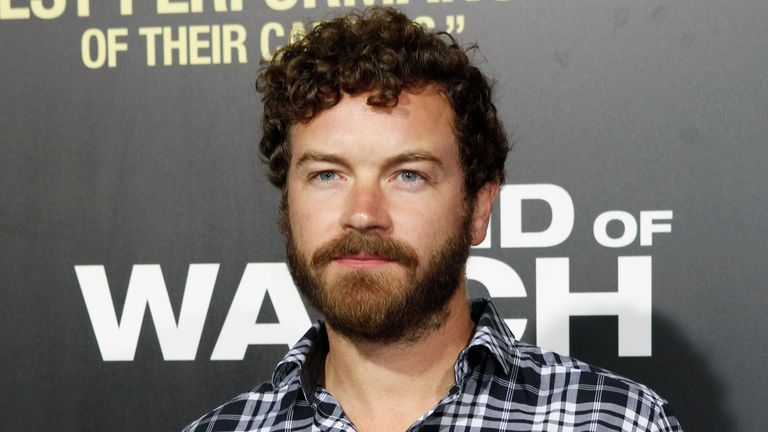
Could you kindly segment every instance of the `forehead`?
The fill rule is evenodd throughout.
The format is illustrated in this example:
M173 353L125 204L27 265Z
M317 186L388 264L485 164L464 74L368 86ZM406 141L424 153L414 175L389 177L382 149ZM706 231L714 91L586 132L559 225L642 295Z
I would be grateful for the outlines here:
M367 98L372 94L364 93L354 95L344 94L337 105L323 111L307 123L294 125L291 130L291 165L306 152L327 152L367 158L384 157L408 151L427 151L447 157L458 157L458 150L453 129L453 111L444 94L431 85L422 89L403 90L399 96L397 105L393 107L375 107L367 104Z

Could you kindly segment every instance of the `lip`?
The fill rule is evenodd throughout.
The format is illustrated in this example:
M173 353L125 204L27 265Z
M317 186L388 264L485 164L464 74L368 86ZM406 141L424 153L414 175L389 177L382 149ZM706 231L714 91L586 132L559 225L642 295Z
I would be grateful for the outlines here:
M334 263L346 267L365 268L376 267L380 267L393 262L392 260L375 255L365 254L358 254L356 255L342 256L334 258Z

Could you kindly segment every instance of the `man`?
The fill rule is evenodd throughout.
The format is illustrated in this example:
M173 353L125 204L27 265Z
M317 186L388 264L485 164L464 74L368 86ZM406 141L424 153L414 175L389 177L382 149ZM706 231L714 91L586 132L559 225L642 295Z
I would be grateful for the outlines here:
M682 430L663 399L647 388L605 371L515 340L490 301L467 303L463 270L470 247L484 240L492 205L504 180L504 163L509 146L491 98L489 82L448 35L430 34L393 9L377 8L320 24L302 39L281 49L260 76L256 86L265 94L261 150L271 170L270 180L282 190L281 226L286 235L289 265L297 286L326 319L311 328L277 366L270 381L226 403L188 426L186 431L315 430L401 431L412 430L490 431L573 430L673 431Z

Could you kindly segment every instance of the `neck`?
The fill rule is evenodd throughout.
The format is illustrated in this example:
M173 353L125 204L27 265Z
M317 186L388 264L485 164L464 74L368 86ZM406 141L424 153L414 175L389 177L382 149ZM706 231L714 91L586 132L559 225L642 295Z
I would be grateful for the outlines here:
M450 300L447 319L443 325L414 341L385 344L353 341L339 334L327 325L329 348L324 371L324 385L342 406L345 412L360 429L363 422L375 418L375 411L389 411L389 416L396 415L393 411L401 411L405 428L443 398L454 383L454 366L457 356L467 346L475 326L471 319L463 283ZM364 413L363 418L356 418L355 413Z

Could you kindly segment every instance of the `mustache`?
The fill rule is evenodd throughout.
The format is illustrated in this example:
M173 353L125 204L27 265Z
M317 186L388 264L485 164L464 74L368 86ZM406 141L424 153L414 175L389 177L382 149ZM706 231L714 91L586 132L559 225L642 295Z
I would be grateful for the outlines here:
M362 234L356 231L350 231L326 243L313 253L311 261L312 265L318 267L323 267L329 264L335 259L340 257L360 254L373 255L391 261L395 261L408 268L416 268L418 264L418 256L416 252L410 245L398 240L382 237L376 234Z

